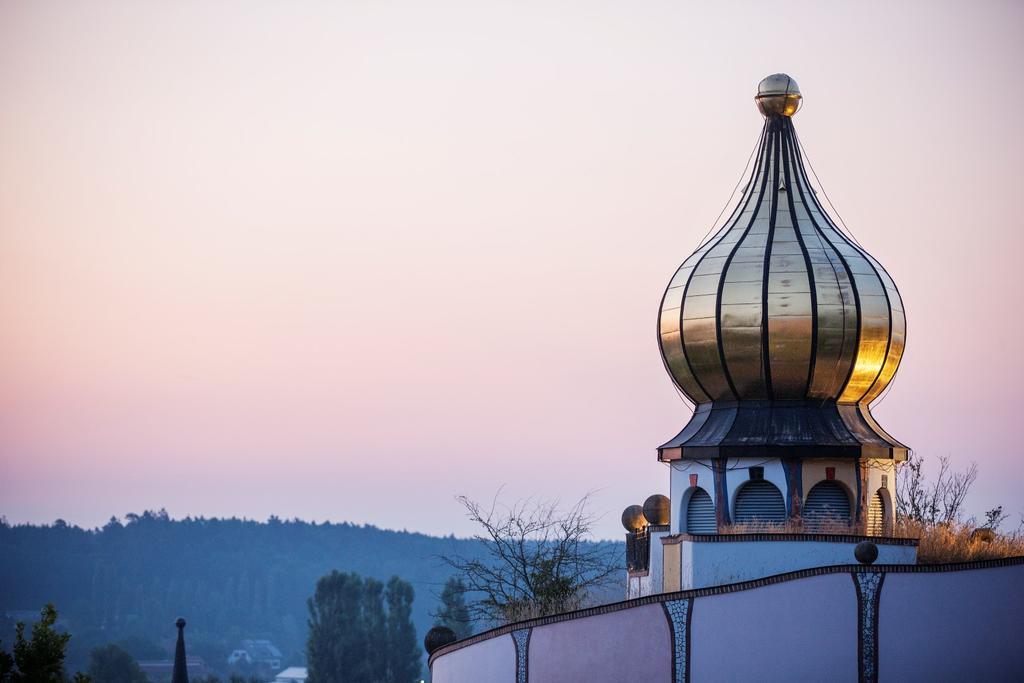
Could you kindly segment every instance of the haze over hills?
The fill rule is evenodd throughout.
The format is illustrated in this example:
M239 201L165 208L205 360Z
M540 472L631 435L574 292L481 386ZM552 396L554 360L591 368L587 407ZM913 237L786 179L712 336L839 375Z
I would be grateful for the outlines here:
M318 578L334 569L385 580L394 574L411 583L417 592L412 616L420 639L430 627L442 586L451 573L439 556L456 553L470 557L480 551L476 541L341 523L318 523L272 518L265 522L238 519L170 518L164 512L148 512L109 522L103 529L85 530L59 521L47 526L0 524L0 613L6 620L0 635L4 648L9 648L18 612L37 612L46 603L56 604L64 627L73 634L68 664L81 667L92 647L114 641L127 642L137 658L158 658L174 636L173 622L178 615L187 617L189 650L221 670L231 649L244 638L267 638L279 646L287 662L300 662L307 634L307 602Z

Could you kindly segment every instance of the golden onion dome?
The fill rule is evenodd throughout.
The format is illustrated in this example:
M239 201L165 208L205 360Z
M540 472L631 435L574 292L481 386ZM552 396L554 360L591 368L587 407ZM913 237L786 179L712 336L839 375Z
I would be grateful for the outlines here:
M892 380L903 354L906 324L902 301L893 280L875 259L842 232L817 199L806 172L791 118L802 98L794 79L779 73L762 80L755 100L765 119L752 174L733 213L720 230L681 264L665 291L659 316L660 348L665 364L677 387L696 404L696 414L681 434L660 449L663 458L684 457L686 452L749 452L747 447L783 451L797 445L815 447L820 454L904 457L907 450L876 424L867 408Z

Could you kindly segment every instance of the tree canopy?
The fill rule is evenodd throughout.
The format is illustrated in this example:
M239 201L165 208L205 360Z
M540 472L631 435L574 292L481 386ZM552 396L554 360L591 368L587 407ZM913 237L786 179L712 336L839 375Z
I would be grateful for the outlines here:
M435 614L435 625L443 626L452 630L459 640L473 634L472 622L465 598L468 589L464 581L457 577L450 577L446 582L440 597L441 607Z
M0 658L0 683L64 683L68 680L65 670L65 651L71 636L55 629L58 616L56 608L51 604L47 604L41 611L40 620L33 625L30 638L25 636L25 622L18 622L16 629L16 635L12 654L3 652ZM88 683L89 678L77 672L72 679L77 683Z
M92 650L88 672L90 677L98 683L148 683L148 679L142 671L134 657L116 644L111 643Z
M308 600L309 622L309 636L307 644L309 683L412 683L418 679L421 669L421 655L411 617L414 592L411 585L394 575L388 582L387 587L375 579L362 577L354 573L342 573L335 570L321 578L317 583L314 595Z

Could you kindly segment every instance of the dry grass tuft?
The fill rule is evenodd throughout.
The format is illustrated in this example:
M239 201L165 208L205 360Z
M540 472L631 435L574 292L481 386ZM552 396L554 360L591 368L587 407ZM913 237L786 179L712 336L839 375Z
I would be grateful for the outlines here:
M753 522L735 523L722 527L721 534L772 533L797 534L813 533L845 535L864 535L863 528L859 526L844 522L832 521L821 521L815 524L813 530L809 529L808 525L792 521L788 521L784 523L777 523L754 521Z
M969 524L957 523L931 525L904 519L897 524L897 532L904 537L919 538L917 559L919 564L934 564L972 561L1024 556L1024 536L1019 532L1000 534L987 529L979 529Z
M979 528L967 523L931 524L904 519L896 524L892 532L887 537L919 539L918 564L931 564L950 563L1024 556L1024 535L1021 531L1001 534L986 528ZM722 529L722 534L765 533L809 533L807 527L792 521L780 524L760 522L733 524ZM863 527L839 522L826 522L816 526L814 533L852 535L865 535Z

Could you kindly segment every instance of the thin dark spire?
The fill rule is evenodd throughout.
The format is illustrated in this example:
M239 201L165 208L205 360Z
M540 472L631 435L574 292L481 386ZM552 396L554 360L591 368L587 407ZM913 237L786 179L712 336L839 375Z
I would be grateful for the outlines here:
M186 623L185 619L179 617L175 623L178 630L174 662L171 683L189 683L184 638L184 630Z

